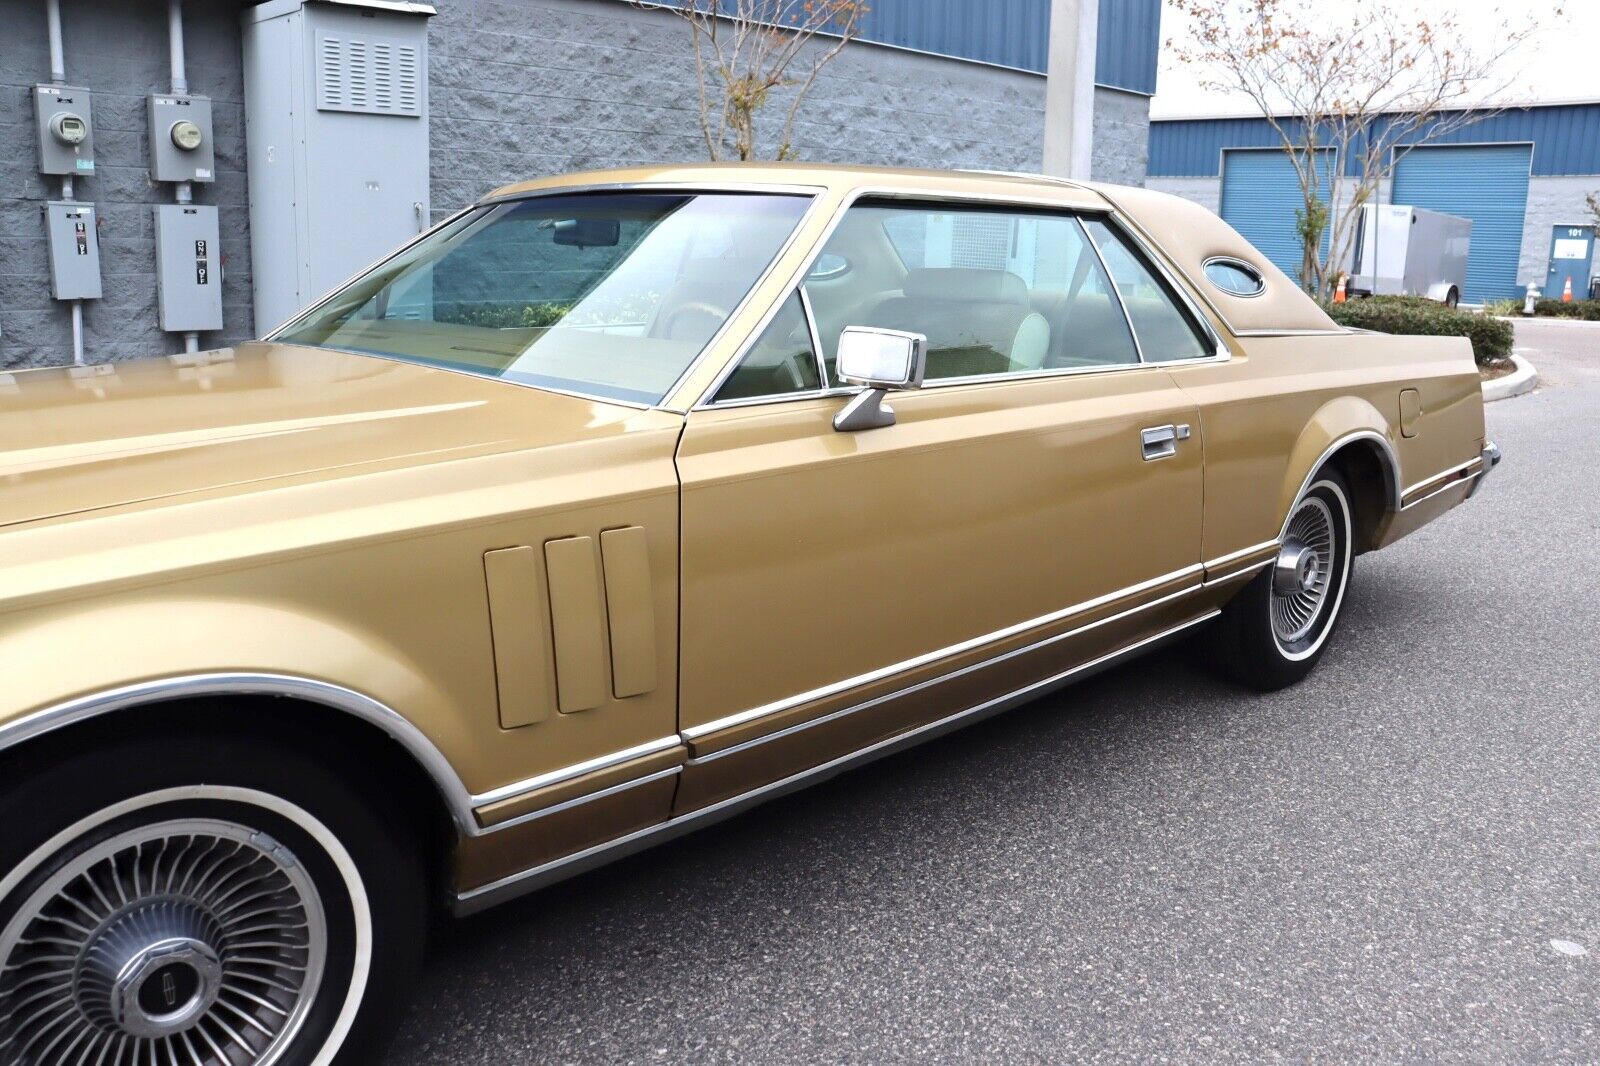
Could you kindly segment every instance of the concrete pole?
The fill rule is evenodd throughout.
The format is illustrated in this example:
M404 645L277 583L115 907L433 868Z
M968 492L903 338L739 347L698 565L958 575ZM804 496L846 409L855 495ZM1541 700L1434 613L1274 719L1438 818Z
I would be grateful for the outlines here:
M1042 169L1045 174L1080 180L1090 179L1093 138L1095 68L1100 0L1051 0L1051 10Z

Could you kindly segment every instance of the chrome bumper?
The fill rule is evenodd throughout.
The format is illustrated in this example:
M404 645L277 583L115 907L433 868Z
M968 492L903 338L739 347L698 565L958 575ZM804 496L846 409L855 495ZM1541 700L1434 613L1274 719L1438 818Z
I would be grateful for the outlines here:
M1497 444L1491 441L1486 443L1481 452L1482 466L1466 496L1468 500L1479 491L1490 472L1498 465L1502 458L1502 452Z

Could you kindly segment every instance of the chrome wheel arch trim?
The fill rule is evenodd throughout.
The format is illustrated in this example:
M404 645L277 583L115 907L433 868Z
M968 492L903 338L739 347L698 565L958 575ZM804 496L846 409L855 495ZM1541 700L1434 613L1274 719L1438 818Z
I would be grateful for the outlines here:
M1327 446L1308 470L1285 515L1276 540L1281 543L1286 535L1288 525L1300 503L1311 489L1313 483L1333 456L1348 446L1359 442L1368 441L1377 444L1383 460L1380 464L1385 480L1386 509L1391 512L1402 511L1401 468L1393 443L1383 434L1373 429L1365 429L1343 435Z
M330 1066L345 1040L360 1008L370 974L373 939L371 912L365 887L356 864L335 834L308 811L278 796L253 789L231 786L199 785L160 790L135 796L94 812L49 838L0 880L0 900L4 900L42 863L75 838L117 818L149 806L195 800L212 800L258 806L292 822L322 847L344 881L353 915L355 946L347 996L327 1039L312 1061L313 1066Z
M87 695L38 710L0 726L0 750L104 715L189 698L216 696L261 695L287 697L320 704L375 726L396 742L419 764L434 784L455 825L466 835L477 835L472 796L441 751L412 722L382 702L343 686L303 677L268 673L229 673L221 672L178 676L142 682Z

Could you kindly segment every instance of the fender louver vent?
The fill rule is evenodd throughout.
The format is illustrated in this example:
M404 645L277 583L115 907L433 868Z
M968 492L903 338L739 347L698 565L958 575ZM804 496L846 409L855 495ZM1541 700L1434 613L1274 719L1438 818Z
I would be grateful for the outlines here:
M317 67L317 106L321 110L420 117L420 65L416 47L379 39L318 34L316 55Z

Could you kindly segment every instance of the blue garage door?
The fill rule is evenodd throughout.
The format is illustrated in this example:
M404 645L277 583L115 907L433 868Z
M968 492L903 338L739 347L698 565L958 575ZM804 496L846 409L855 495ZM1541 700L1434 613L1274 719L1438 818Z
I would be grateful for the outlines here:
M1473 226L1464 301L1475 302L1519 297L1517 278L1527 201L1532 148L1528 145L1436 146L1409 150L1396 166L1392 202L1429 209L1471 219Z
M1280 149L1241 149L1225 151L1224 156L1221 209L1222 217L1290 277L1299 279L1302 262L1302 252L1296 224L1296 214L1305 204L1293 161ZM1334 154L1328 150L1321 150L1322 163L1318 166L1324 203L1328 200Z

